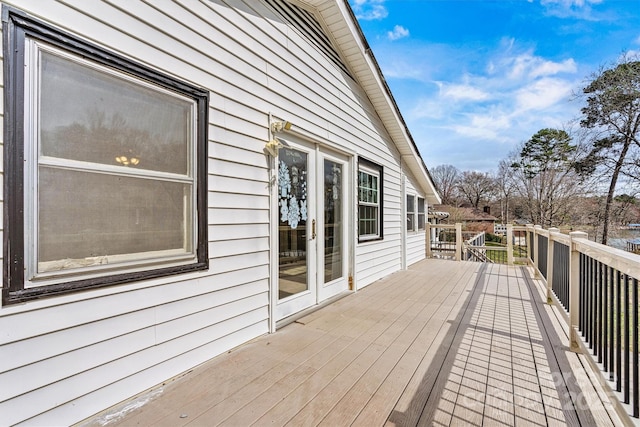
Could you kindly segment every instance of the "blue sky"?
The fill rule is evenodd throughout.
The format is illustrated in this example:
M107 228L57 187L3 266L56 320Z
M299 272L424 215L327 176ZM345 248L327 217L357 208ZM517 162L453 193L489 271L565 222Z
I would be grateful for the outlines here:
M592 73L615 62L623 52L640 55L640 0L349 0L413 136L428 167L451 164L462 170L492 171L521 142L527 140L540 129L548 127L564 128L579 115L581 104L571 96L583 87Z

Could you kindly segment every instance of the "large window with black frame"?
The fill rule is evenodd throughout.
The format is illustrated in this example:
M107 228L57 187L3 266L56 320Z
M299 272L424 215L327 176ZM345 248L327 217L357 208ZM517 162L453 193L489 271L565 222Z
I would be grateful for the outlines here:
M143 67L38 22L10 13L6 26L16 46L5 46L4 52L10 73L5 76L5 88L13 88L14 106L5 117L5 126L11 129L4 148L9 167L4 173L12 178L8 193L9 221L6 227L12 242L4 260L11 260L8 275L10 282L4 297L5 302L77 289L206 268L206 140L208 92Z

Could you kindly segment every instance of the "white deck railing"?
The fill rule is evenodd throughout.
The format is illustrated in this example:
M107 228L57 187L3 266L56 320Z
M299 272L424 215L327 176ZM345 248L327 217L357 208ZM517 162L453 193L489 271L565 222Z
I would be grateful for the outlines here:
M475 250L501 250L507 252L507 264L526 263L532 267L536 278L546 284L548 302L560 306L570 330L570 346L572 350L591 355L588 359L595 369L601 372L601 385L617 397L619 412L640 420L639 347L639 304L640 256L590 241L586 233L576 232L565 234L554 228L546 230L539 226L507 226L507 248L498 248L483 246L473 246L463 240L461 224L451 225L431 225L427 234L427 257L433 256L440 243L441 230L448 230L447 239L451 240L451 233L455 233L455 240L446 242L455 260L464 260L466 248L471 247ZM514 257L514 248L521 247Z

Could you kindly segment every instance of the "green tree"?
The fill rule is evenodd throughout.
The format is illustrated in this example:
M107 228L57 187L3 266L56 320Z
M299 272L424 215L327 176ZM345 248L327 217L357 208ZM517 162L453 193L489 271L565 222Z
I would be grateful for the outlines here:
M576 196L582 193L581 181L574 169L574 165L577 149L567 131L547 128L539 131L523 144L518 152L511 157L512 180L516 182L516 191L524 203L528 218L534 223L545 226L560 225L569 215L572 201Z
M586 105L582 109L581 126L593 131L594 136L591 142L591 148L587 155L576 165L579 172L585 176L598 172L608 180L607 196L604 205L602 243L607 244L612 210L616 188L620 180L625 174L633 179L634 171L638 171L636 163L638 159L640 120L640 62L625 56L612 68L600 71L592 76L593 80L582 90Z

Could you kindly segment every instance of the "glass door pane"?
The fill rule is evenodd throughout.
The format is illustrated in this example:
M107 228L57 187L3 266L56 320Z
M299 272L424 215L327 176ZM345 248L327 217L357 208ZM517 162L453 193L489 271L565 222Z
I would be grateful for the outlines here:
M289 148L281 148L279 152L278 185L278 202L280 211L279 230L279 300L309 290L308 280L307 233L307 205L308 157L307 153Z
M330 282L343 276L343 211L342 207L343 203L342 179L343 175L343 165L326 159L324 161L324 283Z

